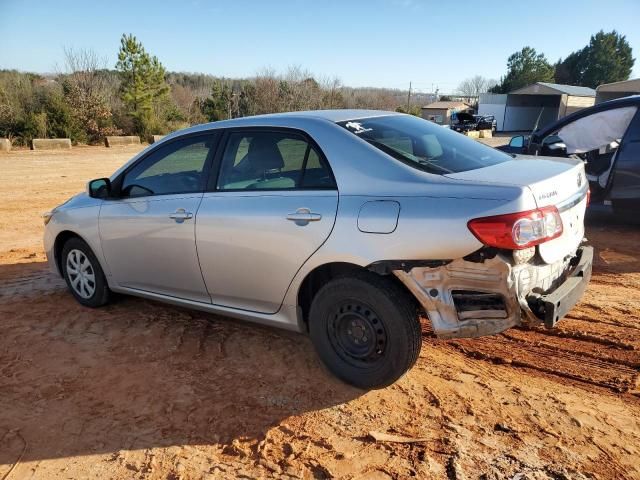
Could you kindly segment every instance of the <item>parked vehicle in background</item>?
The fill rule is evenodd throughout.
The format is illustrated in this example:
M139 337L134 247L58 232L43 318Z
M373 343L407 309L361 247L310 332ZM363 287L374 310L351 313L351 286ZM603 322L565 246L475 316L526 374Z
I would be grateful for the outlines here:
M514 154L549 156L567 158L579 158L584 162L587 178L591 189L592 203L611 206L617 214L636 221L640 210L640 111L640 96L631 96L601 103L574 113L538 130L527 136L516 136L511 139L509 145L497 148L503 151Z
M462 112L456 114L457 122L451 125L451 129L460 133L464 133L468 131L490 130L495 133L497 126L495 116L491 115L479 115Z
M106 304L116 291L307 333L322 360L336 376L363 389L391 385L415 363L421 347L420 312L427 315L434 331L440 338L471 337L494 334L516 325L542 323L551 329L582 296L591 275L592 249L583 245L587 188L582 161L519 160L425 120L392 112L352 110L329 110L248 117L196 126L170 135L144 150L111 177L89 181L86 193L79 194L46 215L44 243L51 268L63 276L73 296L82 304L93 308Z

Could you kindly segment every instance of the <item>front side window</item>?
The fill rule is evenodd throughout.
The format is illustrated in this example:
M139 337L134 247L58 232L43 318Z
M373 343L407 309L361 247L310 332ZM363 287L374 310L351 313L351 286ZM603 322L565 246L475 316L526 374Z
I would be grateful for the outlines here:
M223 154L217 185L218 190L284 190L300 188L333 188L333 181L328 169L316 150L303 136L293 133L266 131L253 131L251 132L235 132L230 134Z
M205 168L209 154L213 146L214 135L206 135L190 137L172 142L157 149L127 172L124 177L121 189L123 197L135 197L157 195L203 192L206 174Z
M430 173L442 175L481 168L512 160L510 156L451 130L413 116L405 115L391 115L387 116L350 120L338 123L344 128L391 156L411 166Z

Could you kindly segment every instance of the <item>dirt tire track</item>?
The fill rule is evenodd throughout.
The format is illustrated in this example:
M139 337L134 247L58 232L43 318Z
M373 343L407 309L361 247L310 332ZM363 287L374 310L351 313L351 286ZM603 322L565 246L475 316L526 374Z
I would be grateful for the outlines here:
M538 371L611 389L620 392L624 392L635 388L637 373L635 369L622 364L585 356L579 353L565 350L561 351L550 346L539 344L529 344L525 342L515 342L504 336L476 339L470 340L460 340L453 344L461 351L469 356L497 363L504 363L519 367L529 368Z
M513 329L502 334L505 338L520 343L540 345L562 352L567 352L586 357L605 360L635 369L640 368L640 359L633 346L625 343L612 341L598 337L576 335L554 334L547 330L523 330Z

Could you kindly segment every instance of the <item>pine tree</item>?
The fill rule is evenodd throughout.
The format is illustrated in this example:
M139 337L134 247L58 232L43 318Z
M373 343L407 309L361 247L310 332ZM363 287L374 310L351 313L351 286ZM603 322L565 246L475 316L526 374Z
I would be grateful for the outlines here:
M538 53L534 48L526 46L520 51L513 54L508 58L507 63L508 70L506 76L501 79L501 83L490 90L495 93L506 93L523 87L536 82L553 82L554 78L554 68L547 60L544 54Z
M555 78L558 83L565 83L595 88L601 84L627 80L631 73L635 61L632 55L632 49L625 36L614 31L606 33L601 30L590 38L589 44L582 49L574 52L556 64Z
M137 40L135 36L123 34L116 67L120 73L122 82L120 91L121 97L129 112L136 122L138 133L143 134L148 133L152 118L154 104L166 97L169 91L169 87L165 80L166 71L156 56L150 56L145 50L141 42Z

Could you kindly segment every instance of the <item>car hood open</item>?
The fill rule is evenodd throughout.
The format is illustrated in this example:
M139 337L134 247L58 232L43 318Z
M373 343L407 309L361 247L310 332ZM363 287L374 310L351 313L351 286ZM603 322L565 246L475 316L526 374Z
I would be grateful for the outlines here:
M471 122L475 122L475 117L471 114L464 112L460 112L456 115L459 123Z

